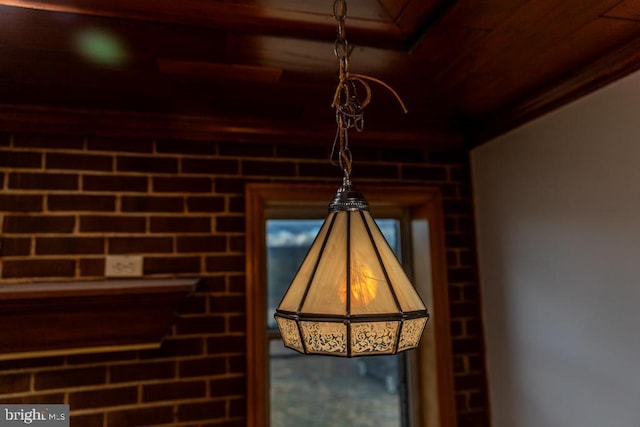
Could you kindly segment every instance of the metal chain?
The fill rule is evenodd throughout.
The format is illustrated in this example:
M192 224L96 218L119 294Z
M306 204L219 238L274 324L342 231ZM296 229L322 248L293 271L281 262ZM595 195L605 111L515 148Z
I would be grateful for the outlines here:
M337 37L334 44L334 52L339 64L339 83L336 89L332 105L336 111L336 121L338 128L330 157L331 163L343 169L345 183L350 183L352 156L349 146L348 129L354 129L360 133L364 128L364 110L371 100L371 89L368 82L374 82L381 85L390 91L396 98L405 113L407 112L406 107L395 90L381 80L366 75L349 73L349 59L352 49L346 39L345 23L347 11L346 0L334 0L333 9L333 15L337 24ZM358 89L364 89L364 94L358 93Z

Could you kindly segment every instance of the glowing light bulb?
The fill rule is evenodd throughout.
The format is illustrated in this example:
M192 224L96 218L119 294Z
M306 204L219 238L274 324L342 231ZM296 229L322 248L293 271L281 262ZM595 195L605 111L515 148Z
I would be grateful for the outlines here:
M350 285L351 291L350 302L352 308L368 306L376 297L379 278L377 280L367 265L363 265L358 267L352 268L351 273L351 280ZM340 301L344 304L346 301L346 282L343 282L338 289Z

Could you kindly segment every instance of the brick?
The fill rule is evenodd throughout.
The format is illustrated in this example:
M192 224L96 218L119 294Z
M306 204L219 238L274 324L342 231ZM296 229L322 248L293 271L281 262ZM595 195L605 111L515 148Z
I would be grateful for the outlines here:
M461 265L475 267L476 265L476 260L475 253L471 251L460 251L459 255L460 257L460 261Z
M457 419L457 427L489 427L488 414L484 411L474 411L476 412L459 413Z
M171 253L173 250L173 239L170 237L116 237L108 239L109 246L108 253L111 254L130 254L153 253Z
M483 344L481 338L463 338L459 339L453 339L452 344L453 352L457 354L464 353L481 353L483 350Z
M110 382L114 383L162 379L173 378L175 375L175 362L171 361L166 362L148 363L138 363L122 365L114 365L110 367Z
M198 359L183 360L179 362L179 374L180 378L195 377L217 375L224 374L226 371L227 359L224 357L210 357Z
M235 275L233 276L228 276L229 293L230 292L244 293L246 285L246 275Z
M84 144L83 138L79 136L62 135L24 134L14 134L14 146L17 147L43 148L52 149L82 149Z
M270 161L272 162L262 161L254 161L242 160L242 174L246 176L266 176L270 177L277 176L295 176L296 172L295 164L292 162Z
M40 404L64 404L64 393L45 393L43 394L31 394L18 397L10 398L2 397L2 404L29 404L33 405Z
M245 211L245 198L243 197L230 197L229 200L229 212L236 213L244 213Z
M234 378L215 379L210 381L210 395L213 397L224 397L238 395L246 395L246 379L243 377L236 377Z
M227 335L223 336L211 337L207 339L207 350L209 354L239 353L244 353L246 350L246 337L243 335Z
M43 196L36 195L10 194L0 194L0 211L11 212L41 212L43 209Z
M124 216L80 216L80 231L85 232L118 232L123 233L142 232L146 232L146 218L142 217Z
M121 192L147 192L148 188L148 180L146 177L124 176L117 176L107 175L103 176L99 175L84 175L82 178L82 188L86 191L98 191Z
M178 173L178 160L173 158L169 158L145 156L117 156L117 171L138 172L143 172L148 173L152 172L161 173Z
M479 355L470 355L469 357L468 355L469 365L469 369L470 371L479 372L484 372L485 370L485 362L483 357Z
M184 208L182 197L159 197L127 196L123 196L121 202L121 210L124 212L182 212Z
M207 141L191 141L169 140L161 140L156 142L156 148L157 152L162 153L189 154L198 154L215 155L217 152L217 145L215 142Z
M396 179L399 177L399 170L398 166L392 165L375 164L359 163L354 170L353 176L357 178L372 178L379 179L383 178Z
M456 405L456 411L459 412L465 412L469 410L468 397L468 393L456 393L455 397Z
M424 149L412 148L382 148L380 151L380 159L385 161L396 162L424 162L426 159L426 154Z
M103 151L120 152L153 153L153 141L141 139L123 138L99 137L90 137L87 142L87 149L90 150Z
M0 249L0 256L14 256L29 255L31 246L31 238L2 238L0 241L1 244Z
M98 363L103 364L107 362L125 361L135 359L137 358L137 352L133 351L116 351L118 352L100 353L69 355L67 358L69 365L80 364L96 364Z
M237 160L225 159L213 159L191 158L182 158L182 173L204 174L213 175L237 175L239 172L239 163Z
M231 143L219 143L219 151L220 155L227 156L250 157L272 157L274 153L274 150L271 144L249 143L240 143L235 142Z
M450 250L446 252L447 267L459 267L460 265L458 257L458 251L452 250Z
M182 317L177 320L176 325L176 330L179 335L196 334L208 334L221 333L225 331L225 320L223 316L196 316L192 317Z
M225 292L226 290L225 278L222 276L206 276L202 277L198 285L198 290L202 292Z
M467 370L465 360L465 356L453 356L453 365L454 373L459 374L457 373L462 373L467 372Z
M41 233L69 233L73 230L75 222L75 218L71 216L46 216L42 215L36 216L4 216L3 227L4 233L26 233L30 234Z
M182 216L177 216L173 217L150 217L150 231L159 233L168 232L174 233L199 232L211 232L211 218L207 216L206 217Z
M39 153L27 152L4 150L0 150L0 167L17 168L42 168L42 155Z
M443 209L446 215L458 214L459 215L470 215L473 211L471 203L469 200L444 200L443 205Z
M2 278L24 278L47 277L71 277L75 276L75 260L51 259L42 260L30 259L28 260L5 260L3 263Z
M215 256L210 256L206 258L206 270L209 272L227 272L234 271L243 272L245 269L245 260L244 256L238 255L219 255Z
M246 406L246 399L242 398L240 399L229 399L230 408L229 409L229 413L230 417L242 417L246 416L247 407Z
M60 389L83 386L105 384L106 380L106 369L103 367L93 367L89 368L79 368L40 372L35 374L34 379L34 387L36 390L55 389Z
M246 330L246 317L243 315L238 315L234 316L229 316L229 332L236 333L244 333Z
M428 155L428 161L436 163L460 163L464 164L467 163L469 159L469 155L468 151L445 151L443 152L430 152Z
M140 408L108 412L106 415L107 419L106 425L110 427L122 427L145 426L165 424L172 425L173 423L173 406L160 406L162 407Z
M161 177L155 177L153 180L153 191L162 193L163 192L194 193L210 193L212 190L212 182L211 178L197 178L173 177L169 178Z
M214 313L244 313L246 308L246 302L244 296L212 296L209 301L210 311Z
M47 357L45 358L28 358L12 360L0 361L0 371L17 370L30 369L34 368L49 367L53 367L58 366L64 363L64 357Z
M144 262L144 274L167 274L190 273L200 273L200 257L145 257Z
M229 241L229 247L231 251L238 252L244 252L245 250L245 244L246 244L244 236L230 236Z
M238 178L216 178L214 188L217 193L225 193L240 194L244 195L245 189L245 183L248 182L244 179Z
M447 248L468 248L474 246L474 236L471 234L451 234L447 233L445 237L446 243Z
M98 414L76 415L75 414L70 417L70 423L75 427L103 427L104 419L104 414Z
M216 219L216 231L221 232L245 232L245 216L218 216Z
M228 356L229 372L232 373L245 373L246 369L246 363L247 363L245 355L238 355L234 356Z
M450 285L449 288L449 299L450 303L457 302L462 302L463 300L462 294L462 290L461 286L457 285Z
M189 212L223 212L225 209L225 202L223 197L187 197L187 208Z
M169 401L174 400L197 399L206 397L206 385L205 381L183 381L179 382L175 382L155 384L151 385L145 385L142 390L142 398L143 402Z
M450 283L471 282L475 280L476 276L475 274L475 270L470 268L453 268L448 270L447 274L449 282Z
M208 235L206 236L177 236L177 252L189 253L190 252L194 253L201 252L226 252L226 238L222 236L212 236Z
M104 415L106 417L106 421L105 425L112 427L148 426L161 424L164 425L168 422L171 422L173 418L173 411L171 407L167 406L168 407L154 408L140 408L116 411L109 412Z
M467 285L463 287L463 296L465 301L472 301L476 302L479 300L480 296L480 291L478 286L474 284L475 285Z
M204 339L200 337L196 338L173 338L164 340L160 349L151 351L148 355L155 358L160 357L171 357L192 356L196 356L204 354Z
M72 174L46 173L13 173L9 175L9 188L14 189L21 189L25 190L34 189L65 190L74 190L78 189L78 175Z
M46 162L46 169L53 169L80 170L107 171L113 171L113 157L109 156L97 155L73 154L63 153L47 153L45 158Z
M457 376L454 378L455 386L456 390L461 390L484 389L485 382L484 376L480 374L469 374L465 375Z
M40 255L80 254L104 254L104 239L95 237L88 238L66 237L37 237L35 243L35 254Z
M454 320L450 322L450 332L452 337L460 337L464 335L464 331L463 322L459 320Z
M283 144L281 145L276 145L276 156L280 157L298 159L321 159L328 160L330 154L326 147L314 146L307 144Z
M82 195L48 195L47 200L47 206L50 211L109 211L107 212L115 211L115 204L116 198L112 196Z
M460 317L478 317L479 313L479 308L477 303L456 303L451 305L451 318Z
M319 163L313 163L301 162L298 166L298 172L299 176L304 177L339 177L342 173L340 169L327 162Z
M202 174L213 175L238 175L240 172L240 163L238 160L224 159L218 159L184 158L182 161L182 173Z
M105 270L105 258L84 258L79 260L80 272L80 276L85 277L104 276Z
M468 166L449 166L449 179L452 181L457 181L470 182L470 175Z
M132 405L137 403L137 386L130 386L132 387L111 388L99 390L87 390L69 393L69 406L75 410L123 405Z
M203 427L246 427L246 421L243 419L234 419L236 420L232 420L223 422L217 422L209 424L205 424L201 426Z
M192 295L181 305L180 309L180 313L185 314L205 314L207 311L207 299L202 296Z
M179 421L208 420L225 417L226 413L226 401L209 401L207 402L182 404L178 406L177 416Z
M16 393L21 392L29 391L30 387L31 375L27 373L22 374L16 374L0 375L0 394Z
M428 181L431 182L446 181L448 179L447 168L440 166L402 166L401 179Z

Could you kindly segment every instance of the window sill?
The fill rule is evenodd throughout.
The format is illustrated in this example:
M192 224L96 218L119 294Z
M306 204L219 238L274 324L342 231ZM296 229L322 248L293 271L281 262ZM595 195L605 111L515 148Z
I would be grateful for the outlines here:
M158 348L171 325L176 311L184 300L193 292L199 279L153 280L118 280L21 284L0 285L0 349L0 360L58 355L107 352Z

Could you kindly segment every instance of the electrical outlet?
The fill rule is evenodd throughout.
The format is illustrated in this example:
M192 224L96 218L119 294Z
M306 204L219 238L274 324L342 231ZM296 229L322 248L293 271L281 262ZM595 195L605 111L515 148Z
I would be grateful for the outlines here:
M107 256L105 264L105 277L139 277L143 276L143 256L135 255L124 255L120 256Z

